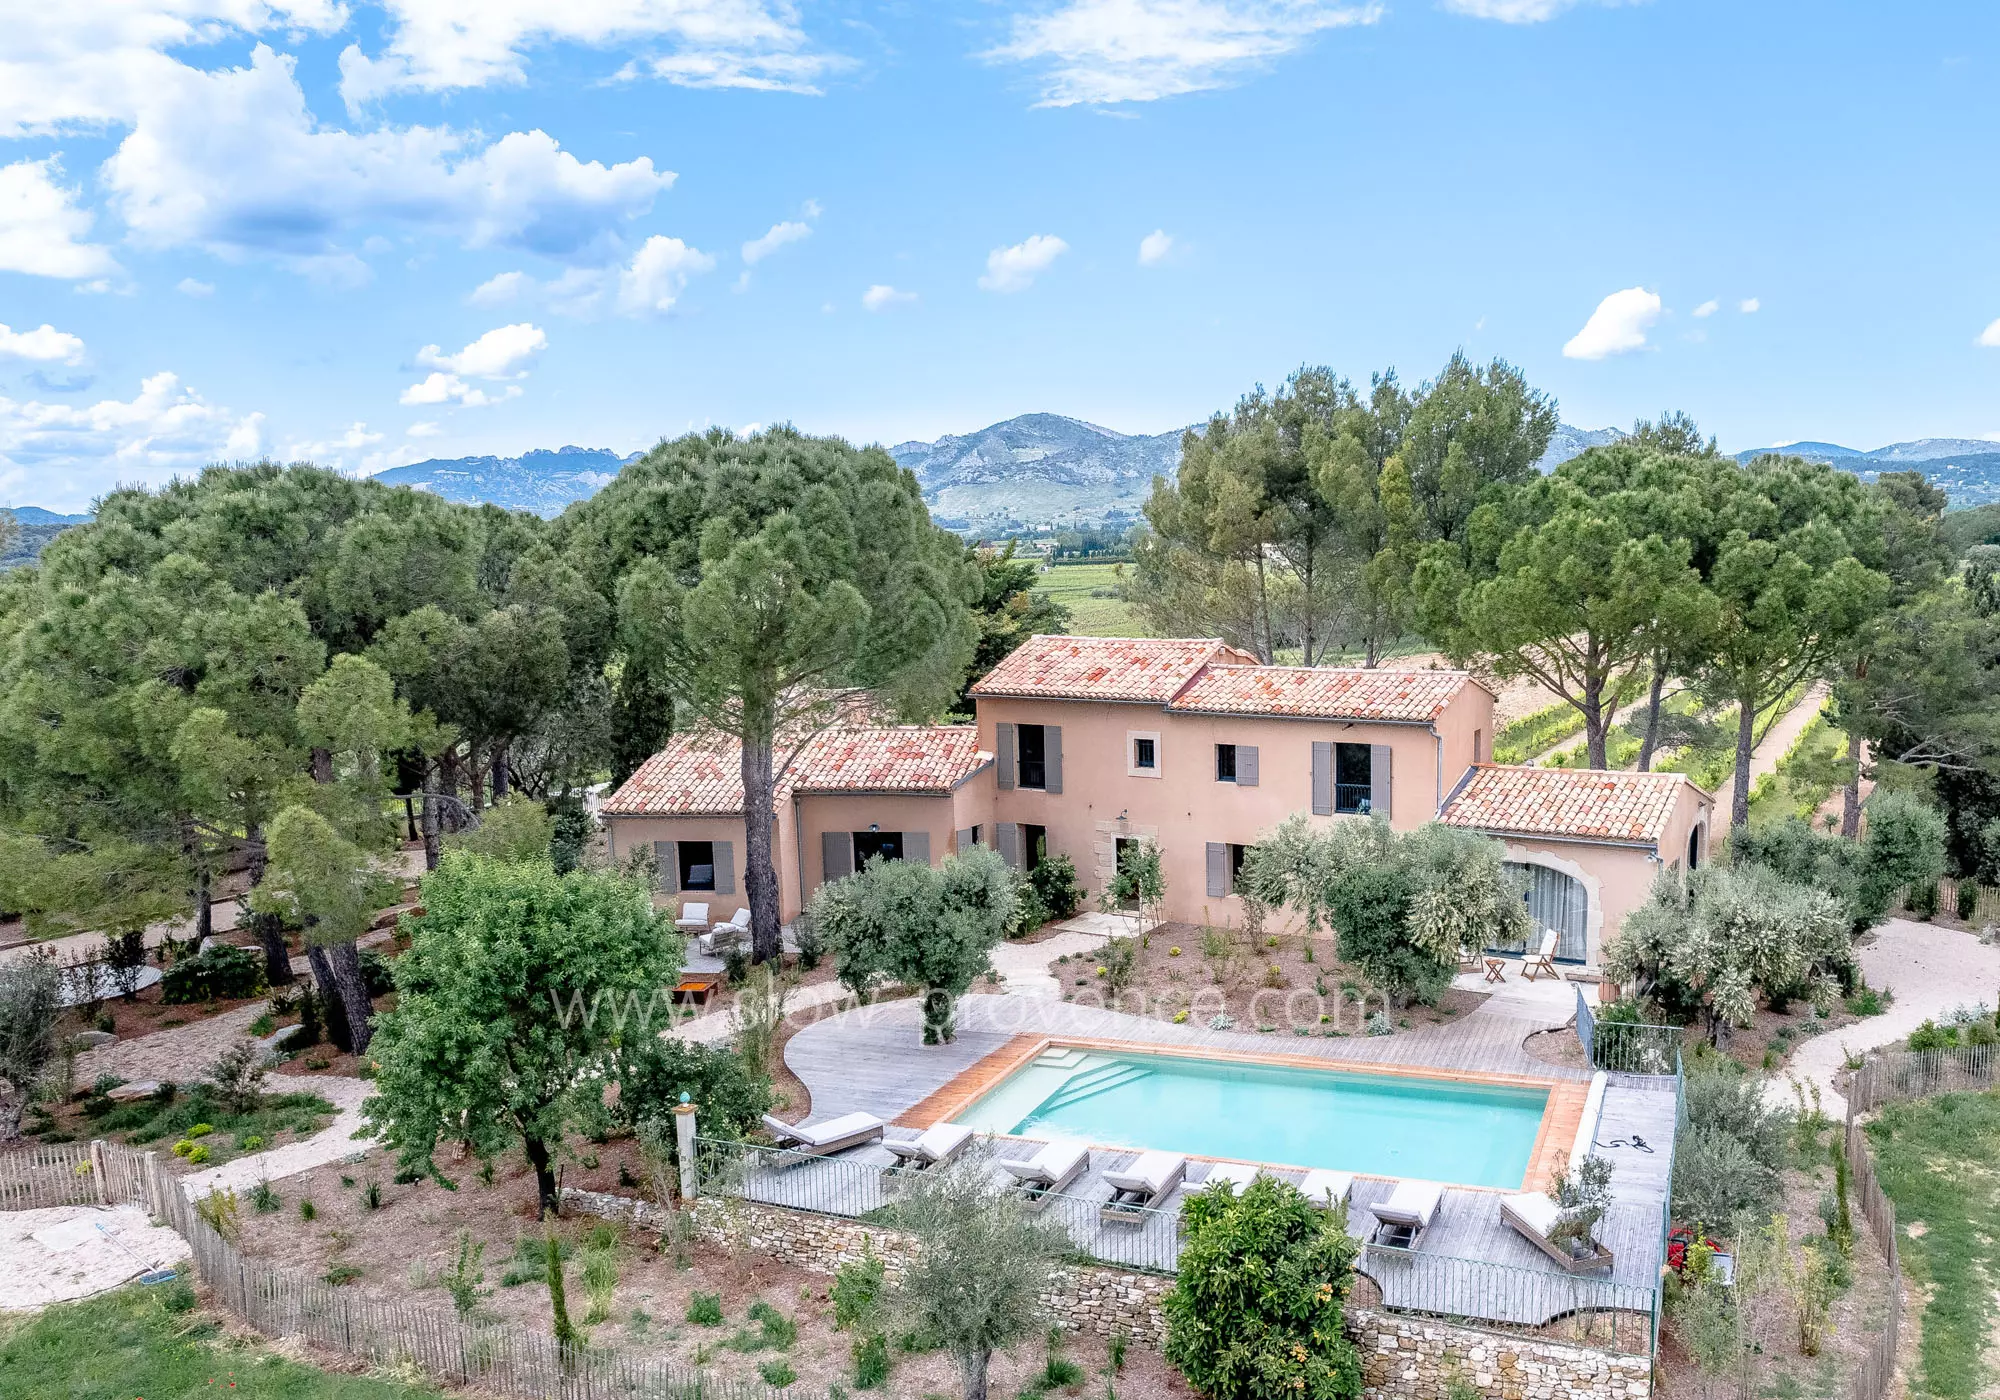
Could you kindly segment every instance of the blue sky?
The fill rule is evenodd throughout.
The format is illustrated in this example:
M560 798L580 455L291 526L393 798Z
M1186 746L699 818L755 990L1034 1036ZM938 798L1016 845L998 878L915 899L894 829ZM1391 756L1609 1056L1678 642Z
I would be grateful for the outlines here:
M347 0L67 0L15 9L0 45L0 502L77 509L118 481L161 481L211 460L268 454L372 471L406 461L572 443L632 450L693 427L773 423L894 443L1045 409L1148 433L1191 423L1305 361L1423 379L1455 349L1516 361L1584 427L1685 407L1732 449L1814 437L1865 448L1913 436L2000 436L1999 6L1718 0L894 0Z

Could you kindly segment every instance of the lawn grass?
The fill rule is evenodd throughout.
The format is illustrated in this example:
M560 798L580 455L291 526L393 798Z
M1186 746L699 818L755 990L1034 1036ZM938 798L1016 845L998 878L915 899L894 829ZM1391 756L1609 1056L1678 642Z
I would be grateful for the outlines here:
M1921 1348L1910 1393L1939 1400L1967 1400L1990 1391L1994 1378L1982 1359L1997 1312L1993 1279L2000 1276L2000 1179L1992 1164L2000 1159L2000 1091L1944 1095L1890 1105L1867 1130L1880 1184L1894 1202L1904 1234L1899 1246L1905 1269L1929 1295L1923 1307Z
M264 1347L231 1339L207 1316L187 1309L193 1300L183 1284L149 1288L131 1286L76 1303L55 1305L0 1332L0 1396L63 1397L70 1400L189 1400L227 1395L245 1400L435 1400L443 1393L434 1388L323 1372L278 1356Z
M1051 597L1069 610L1071 617L1070 632L1075 635L1143 637L1152 635L1132 604L1117 596L1092 596L1113 593L1130 574L1132 565L1112 563L1088 563L1080 564L1058 564L1038 577L1033 590Z

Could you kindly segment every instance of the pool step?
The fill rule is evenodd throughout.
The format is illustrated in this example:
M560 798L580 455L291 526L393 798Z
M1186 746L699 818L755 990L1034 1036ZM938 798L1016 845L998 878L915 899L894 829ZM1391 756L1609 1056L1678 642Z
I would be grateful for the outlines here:
M1075 1103L1150 1076L1155 1072L1152 1068L1128 1063L1110 1063L1078 1074L1041 1104L1036 1113L1044 1115Z
M1067 1069L1075 1068L1083 1064L1087 1058L1084 1052L1073 1047L1062 1047L1043 1052L1035 1061L1036 1067Z

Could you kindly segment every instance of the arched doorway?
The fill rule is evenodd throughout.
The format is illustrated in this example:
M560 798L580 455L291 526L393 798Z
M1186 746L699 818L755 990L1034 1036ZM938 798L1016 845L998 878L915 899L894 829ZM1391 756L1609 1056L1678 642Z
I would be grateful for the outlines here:
M1705 830L1704 825L1697 823L1690 832L1686 855L1686 872L1691 873L1700 868L1703 835Z
M1507 862L1508 868L1523 877L1527 886L1524 898L1537 941L1542 929L1553 929L1559 934L1556 961L1583 963L1588 959L1588 894L1582 882L1564 872L1539 864Z

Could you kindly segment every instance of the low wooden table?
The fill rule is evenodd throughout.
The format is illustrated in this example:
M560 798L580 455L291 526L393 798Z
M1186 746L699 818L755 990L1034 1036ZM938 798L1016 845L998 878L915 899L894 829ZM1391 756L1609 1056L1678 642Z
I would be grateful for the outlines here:
M723 982L723 974L707 973L685 973L674 990L675 1003L703 1005L708 998Z
M1486 975L1484 980L1488 983L1504 983L1506 979L1505 974L1505 959L1497 956L1486 956L1484 960Z

